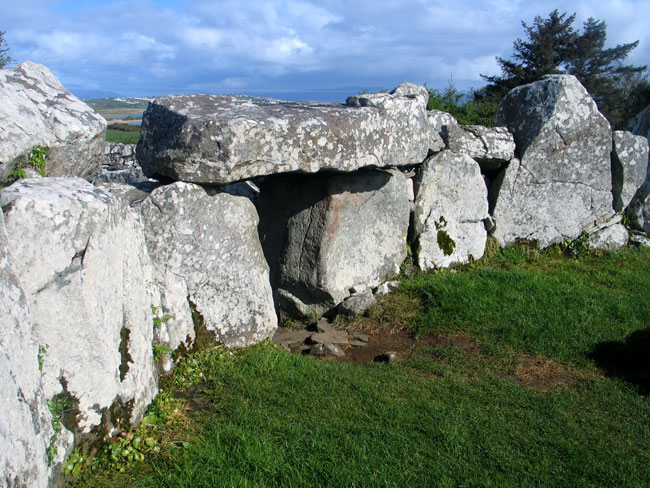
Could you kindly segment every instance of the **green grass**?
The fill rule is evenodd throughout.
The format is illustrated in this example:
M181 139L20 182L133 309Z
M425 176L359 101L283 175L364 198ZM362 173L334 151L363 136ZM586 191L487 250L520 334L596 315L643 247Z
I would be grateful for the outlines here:
M413 280L405 283L401 293L416 296L425 312L416 319L414 326L418 334L425 334L433 330L467 331L490 349L509 347L528 352L539 354L573 364L584 365L589 361L588 356L600 342L624 340L631 332L650 327L650 253L646 250L626 249L616 253L592 254L580 259L564 258L552 250L543 253L527 252L524 248L514 247L505 250L486 263L477 264L457 273L447 271L426 275L420 275Z
M133 131L126 131L118 129L112 129L110 125L106 132L106 141L108 142L130 144L137 144L140 136L140 128L138 127Z
M631 250L574 260L550 252L537 255L514 249L500 253L485 264L472 265L456 273L443 272L419 276L404 282L400 292L383 303L375 316L405 313L403 306L390 305L416 300L420 313L410 322L416 333L462 332L480 343L479 352L470 353L458 346L423 346L414 357L395 364L344 364L291 355L268 343L232 352L209 350L190 356L163 385L163 391L149 411L150 434L158 437L162 450L120 472L99 459L97 470L78 481L77 487L337 486L544 487L642 487L650 485L650 401L636 375L626 375L624 357L634 337L648 328L650 252ZM553 358L576 377L574 387L542 391L525 386L517 377L518 362L524 352ZM598 344L613 344L606 369L598 369ZM650 340L641 347L647 352Z

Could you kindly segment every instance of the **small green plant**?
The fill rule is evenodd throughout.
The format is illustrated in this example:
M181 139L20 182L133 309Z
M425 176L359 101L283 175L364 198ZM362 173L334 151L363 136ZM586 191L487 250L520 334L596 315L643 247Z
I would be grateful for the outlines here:
M156 344L152 345L153 349L154 359L157 362L161 360L164 355L172 353L173 351L170 347L162 345Z
M47 351L50 345L46 344L44 345L39 345L38 352L38 363L39 371L41 372L43 371L44 361L44 356Z
M69 456L63 466L62 471L62 475L67 476L78 477L84 468L89 465L91 460L88 456L84 456L80 449L75 449Z
M70 397L64 394L60 394L50 399L47 404L52 416L51 424L54 432L50 439L50 443L46 451L48 459L48 463L51 464L56 456L58 451L56 445L57 440L62 428L62 421L64 413L74 407L74 403Z
M159 442L152 436L143 437L142 432L135 432L123 432L117 437L110 438L106 446L105 450L112 466L122 472L133 462L143 462L147 453L154 452L160 452Z
M176 318L170 314L166 314L160 315L161 309L162 308L152 305L151 309L154 316L153 321L154 328L159 329L162 325L170 320L174 320Z
M20 179L26 178L27 174L25 168L29 167L35 169L41 176L45 177L46 173L45 168L47 156L49 152L49 148L37 145L32 148L29 154L26 162L19 162L8 175L7 182L12 183Z
M566 254L573 257L580 257L584 256L590 252L589 244L590 234L583 230L579 237L571 241L565 241L559 246L562 251Z

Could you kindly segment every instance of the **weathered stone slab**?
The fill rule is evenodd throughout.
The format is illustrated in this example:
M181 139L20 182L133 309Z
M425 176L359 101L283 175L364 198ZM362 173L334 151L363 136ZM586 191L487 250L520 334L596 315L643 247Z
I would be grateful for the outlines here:
M355 294L347 298L339 307L339 312L346 315L359 315L365 313L375 302L375 298L371 292Z
M513 133L521 161L513 160L493 184L493 216L497 226L492 233L502 245L509 245L518 240L537 241L542 248L566 239L571 240L579 236L583 229L607 218L613 214L611 187L611 157L612 137L609 123L598 111L595 103L575 77L568 75L547 75L537 82L514 89L500 102L496 123L505 126Z
M26 62L14 67L0 70L0 180L5 180L18 161L25 161L33 147L37 145L49 148L45 168L48 176L77 176L90 179L101 164L104 152L106 121L86 104L65 89L51 71L39 64Z
M121 409L125 419L136 425L157 392L157 381L152 352L153 328L151 310L152 300L146 284L151 280L151 267L146 250L141 223L136 213L116 198L79 178L43 178L21 180L1 191L0 200L5 216L12 267L23 286L32 312L34 341L48 349L42 355L43 388L47 400L59 394L67 396L78 405L74 431L85 435L101 425L109 409ZM104 425L109 431L112 425Z
M635 194L627 208L626 213L630 227L637 230L650 234L650 172L644 183Z
M282 328L278 328L272 337L272 341L277 344L286 344L298 342L303 342L314 333L306 330L290 330Z
M288 172L312 173L325 170L351 172L367 166L384 167L417 164L425 159L436 136L429 126L422 96L417 94L377 94L355 97L357 106L324 103L282 102L271 99L249 99L231 96L197 95L176 95L163 97L152 101L144 114L141 139L137 147L138 160L148 177L165 177L195 183L223 184L264 175Z
M374 287L398 274L400 264L406 256L406 240L409 218L409 205L406 178L398 171L365 170L350 175L324 174L315 176L283 175L267 179L262 186L257 204L260 214L260 236L271 270L272 280L279 307L292 314L310 316L315 314L319 316L340 303L351 294L351 289Z
M230 347L239 347L259 342L271 336L278 326L269 279L269 269L264 257L257 232L258 217L254 206L247 198L204 188L197 185L179 182L174 184L157 188L142 205L141 209L146 225L145 233L147 244L155 270L155 281L160 284L163 313L173 315L175 320L169 322L169 332L181 336L193 333L192 312L217 339Z
M48 486L48 461L46 453L53 431L51 425L51 417L42 388L38 361L39 353L39 346L33 338L31 318L25 295L12 269L2 211L0 209L0 315L2 322L0 329L0 387L2 391L0 398L0 465L0 485L7 487L27 487L44 488Z
M626 228L621 224L614 224L614 225L603 228L590 235L588 242L591 248L604 250L613 250L627 245L629 238L629 234Z
M447 124L442 127L441 134L447 148L454 152L467 155L479 163L483 171L495 171L514 158L515 145L513 136L507 128L503 127L488 128L478 125L463 125Z
M627 207L635 194L645 181L648 169L649 152L647 139L642 136L636 136L626 131L613 131L613 146L611 167L612 171L612 190L614 201L614 208L618 213Z
M416 180L416 194L414 218L414 234L416 262L421 269L426 270L447 267L467 262L470 258L479 259L484 253L487 236L483 221L488 215L488 204L487 189L483 180L478 163L468 156L445 150L427 160L420 168Z

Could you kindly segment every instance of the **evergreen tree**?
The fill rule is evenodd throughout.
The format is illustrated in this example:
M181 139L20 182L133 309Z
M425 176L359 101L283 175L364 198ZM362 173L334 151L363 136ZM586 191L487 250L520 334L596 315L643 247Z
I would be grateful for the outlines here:
M11 57L5 54L9 51L4 38L5 31L0 31L0 69L13 61Z
M511 61L497 56L496 60L502 69L502 76L488 76L480 75L489 83L485 90L479 92L479 97L486 95L490 98L501 98L513 88L539 80L544 75L551 74L564 73L563 66L569 55L577 37L572 26L575 19L575 14L567 17L567 13L560 14L557 9L550 13L547 19L536 16L531 27L522 21L522 25L527 34L528 40L517 39L513 44L514 52Z
M637 106L649 103L646 66L634 66L622 64L630 52L638 46L638 41L605 49L606 33L606 22L590 18L585 22L581 33L574 30L572 25L576 15L560 14L556 8L546 19L536 16L531 27L522 21L528 40L517 39L513 45L514 51L511 60L496 57L503 73L499 76L481 76L488 82L487 86L476 92L476 99L500 100L509 90L518 86L536 81L546 74L566 73L575 75L595 100L600 110L608 119L614 128L624 128ZM631 96L642 97L641 101L632 99Z

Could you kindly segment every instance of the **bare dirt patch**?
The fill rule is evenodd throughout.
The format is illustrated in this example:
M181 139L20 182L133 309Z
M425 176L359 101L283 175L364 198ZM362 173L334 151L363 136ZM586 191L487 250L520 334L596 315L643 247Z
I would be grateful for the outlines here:
M580 382L586 378L587 374L554 361L550 359L539 356L521 355L520 357L515 376L518 382L523 385L530 388L541 391L549 391L558 387L571 389L576 387Z

